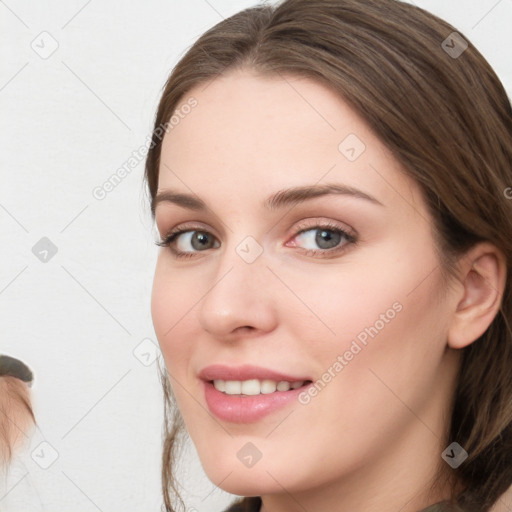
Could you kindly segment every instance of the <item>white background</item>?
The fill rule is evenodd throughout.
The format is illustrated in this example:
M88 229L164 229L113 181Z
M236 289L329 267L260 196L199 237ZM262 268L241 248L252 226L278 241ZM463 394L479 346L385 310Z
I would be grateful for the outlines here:
M143 188L143 161L101 201L92 196L92 190L105 182L144 143L150 132L161 89L173 66L200 34L221 20L255 2L219 0L121 2L117 1L34 1L8 0L0 3L0 170L1 174L0 209L2 243L0 269L0 352L21 358L34 370L33 398L38 427L16 459L0 494L0 511L159 511L161 503L160 476L162 397L156 363L147 366L137 358L156 342L150 314L150 296L157 249L152 242L156 237ZM489 60L508 91L512 92L512 2L508 0L417 0L413 2L451 22ZM186 504L201 512L221 511L233 497L215 487L203 474L193 447L189 446L183 466ZM48 237L59 250L47 263L40 262L31 249L42 237ZM52 38L59 44L57 50L44 60L30 45L51 48ZM40 467L52 460L53 449L58 457L48 469Z

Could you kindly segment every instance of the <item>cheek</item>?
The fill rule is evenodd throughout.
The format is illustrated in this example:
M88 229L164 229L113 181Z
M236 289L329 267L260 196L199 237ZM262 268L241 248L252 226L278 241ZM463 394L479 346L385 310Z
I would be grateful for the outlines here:
M199 286L191 286L191 282L202 282L197 276L191 277L190 272L182 271L170 266L166 260L165 254L161 254L157 262L153 284L151 300L151 311L154 328L169 377L169 382L178 407L185 422L187 430L191 432L204 425L205 411L202 407L198 406L197 397L203 396L200 390L200 383L191 373L191 358L199 351L198 342L201 336L201 332L197 314L201 299L206 291Z
M180 379L184 376L184 371L188 367L189 353L192 347L191 343L180 342L183 338L184 329L190 328L189 324L193 315L187 313L194 303L193 297L187 298L186 293L185 283L179 280L179 272L168 272L160 256L156 266L151 297L151 313L154 328L166 366L170 374Z
M361 334L360 338L364 340L369 328L375 335L375 329L380 333L389 332L389 325L398 324L412 329L419 322L432 320L432 316L439 313L440 307L437 300L438 290L440 286L438 262L433 251L428 249L428 239L423 242L419 241L411 247L410 239L396 242L383 244L377 249L358 252L352 259L347 258L345 265L328 268L319 268L313 273L304 272L300 280L291 269L287 281L295 283L294 290L297 296L302 298L307 307L302 307L295 301L295 314L301 309L302 313L299 318L301 322L315 328L325 341L332 340L331 347L342 341L350 340ZM392 343L407 343L407 339L396 337ZM294 312L290 307L290 315Z
M294 290L298 297L303 297L308 307L302 307L302 314L296 314L301 304L290 305L283 322L294 329L293 338L303 341L298 346L312 363L311 369L326 385L326 391L318 392L327 400L343 400L350 396L360 404L361 415L380 407L392 396L391 388L405 399L418 401L424 398L414 394L416 389L424 389L435 377L435 372L445 350L448 315L439 299L440 273L434 253L425 249L426 245L418 244L416 249L408 244L402 248L396 244L378 251L379 259L371 261L358 254L358 260L344 267L321 269L312 276L298 280L292 276L293 270L283 280L296 283ZM348 399L346 408L358 407Z
M354 414L353 427L360 421L367 420L371 414L376 414L385 422L386 417L391 425L394 421L390 411L397 413L403 412L403 402L418 410L436 381L436 374L446 346L447 315L438 299L439 269L426 277L419 272L417 267L433 269L427 257L424 267L411 259L408 267L404 264L397 268L387 267L388 273L373 274L366 285L360 285L361 294L345 295L348 307L333 318L334 329L339 333L338 342L330 344L331 352L329 358L323 358L326 368L333 364L337 355L342 355L344 363L332 391L331 398L343 401L346 409L351 409ZM341 412L339 421L346 421ZM396 409L390 407L390 403L396 404Z

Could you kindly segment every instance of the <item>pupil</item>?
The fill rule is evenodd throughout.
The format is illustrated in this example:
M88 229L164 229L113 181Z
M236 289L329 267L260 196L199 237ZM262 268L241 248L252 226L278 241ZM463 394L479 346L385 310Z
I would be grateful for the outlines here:
M195 241L196 242L198 242L199 247L200 248L204 248L208 243L208 237L206 233L197 232L195 236L192 239L192 245L196 245ZM198 247L193 247L197 250Z
M319 235L317 235L315 242L322 248L330 248L335 247L339 242L341 237L341 233L335 233L332 231L327 230L319 231ZM327 247L323 245L327 241ZM335 243L328 244L333 241Z

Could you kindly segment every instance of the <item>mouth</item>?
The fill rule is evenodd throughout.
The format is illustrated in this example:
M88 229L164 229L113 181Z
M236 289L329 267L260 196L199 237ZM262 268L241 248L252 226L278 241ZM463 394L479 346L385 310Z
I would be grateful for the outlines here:
M299 395L305 391L313 382L311 376L297 374L295 375L285 373L265 367L251 365L231 366L220 364L214 364L204 368L197 374L203 385L204 398L210 412L220 419L231 423L251 423L256 422L276 411L290 406L295 403L299 402Z
M216 390L226 395L243 397L248 396L267 395L295 390L308 386L313 382L310 379L293 381L282 380L278 381L270 379L227 380L220 379L207 380Z
M246 424L255 423L266 417L293 406L299 407L301 393L305 393L309 386L313 385L311 380L288 382L290 381L273 381L254 379L243 381L227 381L216 379L203 382L203 394L207 407L212 414L222 421L239 424Z

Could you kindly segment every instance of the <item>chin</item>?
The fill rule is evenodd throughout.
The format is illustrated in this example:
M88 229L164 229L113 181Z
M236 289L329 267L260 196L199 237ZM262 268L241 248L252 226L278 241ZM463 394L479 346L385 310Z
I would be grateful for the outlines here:
M282 464L282 459L275 449L274 456L277 457L267 461L265 455L249 468L236 456L241 447L237 444L235 450L226 449L220 452L212 451L203 454L199 451L200 460L205 473L210 481L228 493L241 496L257 496L282 492L283 486L288 489L299 488L296 477L301 475L290 474L290 464Z
M274 480L265 470L255 473L251 469L241 470L231 470L232 472L222 473L216 470L206 473L208 477L212 482L223 490L234 495L245 496L257 496L282 492L282 486L277 483L283 480L278 477ZM282 483L286 488L287 481Z

